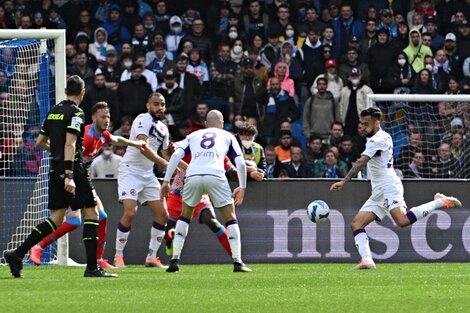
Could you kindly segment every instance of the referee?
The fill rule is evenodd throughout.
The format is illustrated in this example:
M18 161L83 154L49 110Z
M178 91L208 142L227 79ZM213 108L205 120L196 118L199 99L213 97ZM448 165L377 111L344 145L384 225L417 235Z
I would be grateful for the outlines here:
M22 277L23 258L32 247L62 224L66 210L69 206L74 210L82 209L84 220L83 237L87 258L87 265L84 275L86 277L117 277L117 275L108 273L98 267L96 259L98 215L90 181L82 160L82 144L84 132L84 112L78 107L82 101L85 93L84 82L79 76L75 75L67 79L65 94L66 92L67 99L61 102L49 111L36 141L36 145L51 152L51 161L49 183L49 200L48 207L51 211L50 218L33 228L32 232L28 237L16 250L5 252L4 256L10 267L11 272L14 277Z

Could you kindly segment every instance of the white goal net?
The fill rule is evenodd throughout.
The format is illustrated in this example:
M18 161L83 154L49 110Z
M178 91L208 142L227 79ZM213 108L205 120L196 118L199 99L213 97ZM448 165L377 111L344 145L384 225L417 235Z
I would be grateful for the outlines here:
M11 33L0 32L0 194L0 252L0 261L4 264L3 251L14 249L29 236L32 228L50 215L47 209L49 154L35 147L34 142L39 133L41 124L50 108L56 103L56 98L61 92L56 93L56 87L64 88L56 85L57 74L65 82L65 72L56 71L55 57L57 48L64 51L63 42L57 39L64 31L43 31L39 30L28 34L15 31L15 39ZM53 244L43 253L43 263L50 263L57 258L57 245Z
M403 177L421 179L425 178L438 179L445 179L470 178L470 95L421 95L377 94L368 96L369 106L375 104L383 111L382 128L391 135L394 143L394 166Z

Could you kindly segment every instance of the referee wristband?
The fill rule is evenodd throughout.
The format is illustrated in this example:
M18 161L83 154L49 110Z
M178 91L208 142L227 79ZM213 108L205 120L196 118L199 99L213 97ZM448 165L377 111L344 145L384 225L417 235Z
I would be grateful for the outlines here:
M72 179L74 178L74 173L72 172L65 172L65 178Z
M74 167L74 162L69 160L66 160L65 162L64 160L65 170L68 170L73 171Z

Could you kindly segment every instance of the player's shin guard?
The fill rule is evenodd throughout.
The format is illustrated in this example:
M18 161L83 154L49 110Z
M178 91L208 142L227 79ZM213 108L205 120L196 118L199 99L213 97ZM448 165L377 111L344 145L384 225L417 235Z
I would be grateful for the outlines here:
M172 259L179 259L184 244L185 238L187 235L189 227L190 219L181 216L178 220L175 227L175 236L173 240L173 254Z
M154 221L152 226L151 229L151 238L149 244L149 249L147 257L147 259L156 257L156 254L162 242L163 238L165 234L165 225L162 225Z
M103 257L104 251L106 244L107 224L107 213L104 211L100 210L99 213L98 237L97 250L96 252L97 260L101 260Z
M115 248L116 252L116 256L123 256L123 251L127 243L127 242L130 232L131 226L127 227L119 223L117 228L116 239L116 244Z
M56 227L55 223L51 219L47 219L47 220L38 225L32 229L31 234L27 238L16 250L16 255L22 259L31 248L39 242L45 237L55 231Z
M83 230L83 240L85 247L86 251L87 267L88 270L93 270L97 269L97 262L96 255L98 236L98 226L99 222L96 220L85 220Z
M73 231L81 225L81 218L79 217L68 217L55 231L47 236L43 239L41 241L39 244L41 248L45 248L62 237L66 234Z
M215 232L215 236L216 235L219 242L229 255L230 256L232 256L232 253L229 241L228 240L228 232L226 228L222 226L221 226L217 232Z
M228 234L228 240L231 249L233 262L240 263L242 263L241 256L241 246L240 231L237 220L231 220L226 223L226 226Z
M369 240L366 231L363 229L358 229L353 232L353 234L355 242L356 247L362 259L366 262L373 262L372 258L369 244Z

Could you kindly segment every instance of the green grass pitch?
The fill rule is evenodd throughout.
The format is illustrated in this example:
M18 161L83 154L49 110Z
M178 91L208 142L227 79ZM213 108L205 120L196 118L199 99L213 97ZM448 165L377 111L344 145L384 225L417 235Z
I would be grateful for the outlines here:
M179 273L167 273L161 269L132 266L114 272L121 274L118 279L83 278L84 267L45 266L37 268L30 266L24 267L24 279L15 279L10 275L8 267L0 267L0 312L28 312L32 313L47 312L88 312L184 312L188 313L201 312L378 312L470 312L470 276L469 265L465 263L417 263L379 264L376 271L351 271L353 264L250 264L253 273L232 273L232 265L182 265Z

